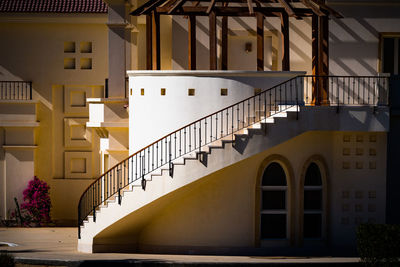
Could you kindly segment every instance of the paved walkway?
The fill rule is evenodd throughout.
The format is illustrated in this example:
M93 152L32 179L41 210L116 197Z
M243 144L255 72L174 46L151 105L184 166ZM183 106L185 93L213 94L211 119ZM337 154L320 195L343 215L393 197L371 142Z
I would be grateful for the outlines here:
M205 256L183 255L141 254L103 253L91 254L81 253L77 251L77 228L0 228L0 251L7 251L13 254L17 263L64 266L143 266L159 266L163 265L184 266L192 266L213 265L224 266L237 265L237 266L261 264L262 265L300 265L313 263L317 265L341 266L346 265L357 265L359 258L352 258L324 257L320 258L314 257L310 258L302 257L270 257L248 256ZM13 243L18 245L13 247L7 246L3 243Z

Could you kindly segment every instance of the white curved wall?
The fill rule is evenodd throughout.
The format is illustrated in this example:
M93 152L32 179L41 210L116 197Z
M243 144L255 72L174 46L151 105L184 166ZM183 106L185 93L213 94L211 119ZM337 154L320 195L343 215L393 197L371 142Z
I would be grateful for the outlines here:
M267 89L305 72L266 72L244 71L128 71L130 92L129 99L129 154L132 154L168 134L194 121L253 95L255 88ZM228 88L228 96L221 96L221 88ZM189 96L188 92L189 87L195 89L195 96ZM165 88L166 94L161 96L161 88ZM145 95L140 95L143 87Z

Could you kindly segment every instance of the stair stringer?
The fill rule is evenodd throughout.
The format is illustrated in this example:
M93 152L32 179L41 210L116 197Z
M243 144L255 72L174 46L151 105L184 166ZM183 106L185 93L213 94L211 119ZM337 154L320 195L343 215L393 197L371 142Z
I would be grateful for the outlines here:
M147 184L146 190L142 190L139 186L133 186L133 191L125 192L120 206L117 201L110 201L107 206L102 206L96 214L96 223L91 215L81 228L81 238L78 242L78 250L82 252L89 252L98 251L94 247L98 245L101 251L101 245L103 245L104 250L112 251L112 244L95 244L93 240L103 232L112 228L123 225L124 218L134 216L140 210L160 198L171 194L175 191L221 169L232 165L271 148L308 131L385 131L386 129L373 122L369 125L353 124L347 122L353 115L349 112L344 111L337 115L335 107L301 107L299 113L293 112L287 112L287 117L281 115L274 119L274 123L261 123L261 129L247 129L248 133L237 135L234 142L225 141L222 147L212 148L202 154L206 157L206 161L194 160L187 160L182 164L175 165L173 178L169 177L168 169L163 169L160 176L151 177L149 174L146 179L153 178ZM386 117L384 109L383 113L374 115L377 122ZM133 248L132 244L119 244L119 248L125 251L128 247ZM369 112L362 107L356 107L356 112ZM316 114L315 109L318 109L318 117Z

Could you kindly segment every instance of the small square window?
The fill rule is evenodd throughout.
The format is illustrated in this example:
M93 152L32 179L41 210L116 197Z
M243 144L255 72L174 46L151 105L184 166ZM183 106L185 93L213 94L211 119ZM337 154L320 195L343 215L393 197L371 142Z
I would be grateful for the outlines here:
M363 169L363 162L356 162L356 169Z
M193 88L189 88L188 91L188 96L195 96L195 89Z
M75 58L64 58L64 69L75 69Z
M376 142L377 140L377 136L375 135L370 135L369 140L371 142Z
M75 53L75 42L64 42L64 53Z
M347 199L351 196L350 195L349 191L342 191L342 197L343 199Z
M140 93L140 95L144 96L145 95L145 91L144 88L141 88Z
M368 212L375 212L376 211L376 207L375 204L368 204Z
M371 161L370 163L369 161L369 169L376 169L376 162L375 161Z
M355 211L358 212L362 212L363 211L363 207L362 204L356 204L355 207Z
M350 169L350 162L343 162L342 164L342 168L345 169Z
M376 191L369 191L368 194L368 198L371 199L375 199L376 197Z
M350 205L346 203L347 204L343 204L342 207L342 211L344 212L348 212L350 209Z
M361 135L357 135L356 137L356 141L359 142L363 142L363 136Z
M345 225L349 224L349 218L347 217L342 217L341 220L341 224Z
M82 58L80 59L81 69L88 69L86 70L92 69L92 59L90 58Z
M164 96L166 95L166 89L165 88L161 88L161 95Z
M371 148L369 150L369 155L372 156L376 156L376 150L377 149Z
M349 148L343 148L343 150L342 154L345 155L350 155L350 153L351 149Z
M80 45L80 52L83 53L92 53L92 42L81 42Z
M356 191L355 194L355 198L358 199L362 199L364 195L363 192L364 191Z
M228 89L226 88L221 88L221 96L227 96L228 94Z
M350 142L351 138L351 136L349 135L344 135L343 138L343 142Z
M355 224L358 225L362 223L363 223L363 219L360 217L355 217Z
M360 156L363 155L363 148L356 148L356 155Z

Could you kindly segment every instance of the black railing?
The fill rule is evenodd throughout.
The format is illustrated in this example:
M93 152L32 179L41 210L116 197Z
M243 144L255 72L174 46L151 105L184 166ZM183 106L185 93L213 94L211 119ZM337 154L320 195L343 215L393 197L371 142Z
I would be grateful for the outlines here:
M0 100L31 100L32 98L32 82L20 81L0 81Z
M110 198L115 198L120 205L122 200L121 191L131 184L139 184L145 191L146 185L146 178L154 171L164 166L168 166L170 176L173 176L173 161L189 153L196 154L201 153L204 146L223 139L234 140L234 134L243 129L255 123L264 121L269 117L293 107L298 111L300 105L309 104L317 98L319 91L312 79L319 79L329 82L330 89L336 89L335 85L340 83L344 77L331 76L327 77L305 76L298 76L291 79L237 103L211 114L179 129L167 135L135 153L116 165L101 176L88 187L81 197L78 208L78 231L80 239L80 226L91 213L96 222L96 209ZM347 97L348 93L343 92L336 95L332 93L329 97L333 97L332 101L324 101L328 104L333 103L343 105L370 105L387 104L387 88L388 82L386 77L365 77L355 80L363 85L349 88L365 91L362 95L374 94L373 89L378 93L374 98L368 98L366 102L364 97L354 99ZM373 80L373 86L364 86L364 81ZM342 88L347 90L346 86ZM341 98L344 93L345 97Z

